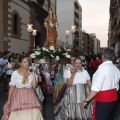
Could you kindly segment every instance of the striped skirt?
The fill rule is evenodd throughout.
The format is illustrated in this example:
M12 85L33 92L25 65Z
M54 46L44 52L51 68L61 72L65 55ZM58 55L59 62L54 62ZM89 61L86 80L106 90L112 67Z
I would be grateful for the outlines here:
M4 110L4 114L2 118L2 120L27 120L25 119L30 120L43 120L42 113L41 115L42 108L36 95L34 90L31 88L15 88L12 95L11 100L11 104L10 108L7 108L6 103L3 109Z
M86 107L88 108L86 109L81 108L81 103L82 103L89 92L89 88L87 84L80 84L76 85L73 85L66 90L64 97L61 101L61 103L59 104L61 107L61 108L56 117L54 118L57 120L91 120L92 112L92 104L88 104L90 105Z

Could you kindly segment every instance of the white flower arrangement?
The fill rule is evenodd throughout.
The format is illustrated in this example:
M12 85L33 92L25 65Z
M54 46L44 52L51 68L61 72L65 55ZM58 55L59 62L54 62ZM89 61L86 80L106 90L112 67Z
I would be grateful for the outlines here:
M58 61L59 61L60 57L59 59L59 56L56 56L55 60Z
M35 53L33 53L29 56L32 58L36 58L36 57Z
M49 48L41 47L43 48L37 47L37 48L32 51L34 52L30 55L32 59L33 58L40 59L46 58L44 59L50 59L48 60L52 59L55 59L55 61L58 61L65 58L68 59L70 59L71 55L71 50L64 47L58 48L54 48L54 46L50 46Z
M46 51L46 48L44 47L41 48L43 49L41 50Z
M49 49L54 51L54 46L50 46Z
M71 56L70 55L66 55L66 58L70 58Z
M42 53L39 51L35 51L35 55L40 55Z
M51 54L49 55L53 58L55 57Z
M67 51L71 52L70 48L69 50L68 48Z

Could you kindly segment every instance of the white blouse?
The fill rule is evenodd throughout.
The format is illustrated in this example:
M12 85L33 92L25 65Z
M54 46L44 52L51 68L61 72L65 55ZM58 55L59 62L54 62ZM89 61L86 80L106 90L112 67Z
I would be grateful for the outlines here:
M14 69L9 69L11 70L7 70L6 74L8 75L12 75L12 74L14 71ZM7 67L8 68L12 68L12 64L8 62Z
M21 75L16 71L14 71L11 77L11 82L8 84L11 86L16 86L18 88L31 88L32 86L33 76L31 73L28 77L28 83L24 84L22 82L23 76ZM36 77L36 81L38 81L37 78L37 74Z
M90 80L90 77L87 71L83 68L83 69L82 73L81 71L75 73L74 79L72 84L75 85L80 83L83 84L87 84L87 81ZM66 81L67 77L69 79L71 77L71 73L69 69L68 71L67 68L64 72L64 77Z

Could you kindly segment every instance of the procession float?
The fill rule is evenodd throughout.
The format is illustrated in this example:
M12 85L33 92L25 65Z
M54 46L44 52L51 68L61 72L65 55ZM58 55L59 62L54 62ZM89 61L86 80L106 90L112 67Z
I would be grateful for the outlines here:
M38 47L34 49L32 54L30 56L33 58L38 60L38 63L42 63L51 62L53 60L54 60L59 63L64 64L66 64L70 58L71 56L71 50L69 48L62 46L63 47L59 47L56 43L58 35L56 28L57 28L58 24L57 19L55 14L54 16L51 8L49 9L49 13L47 17L44 22L44 25L47 30L47 35L46 39L45 46L41 47L38 46Z

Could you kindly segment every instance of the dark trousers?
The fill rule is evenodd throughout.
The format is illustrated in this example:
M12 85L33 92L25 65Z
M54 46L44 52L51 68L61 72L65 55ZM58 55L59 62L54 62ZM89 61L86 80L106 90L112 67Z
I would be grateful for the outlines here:
M2 79L3 80L6 73L7 72L3 73L2 74L1 80Z
M114 120L116 114L118 102L116 101L114 102L97 102L96 107L96 120Z

